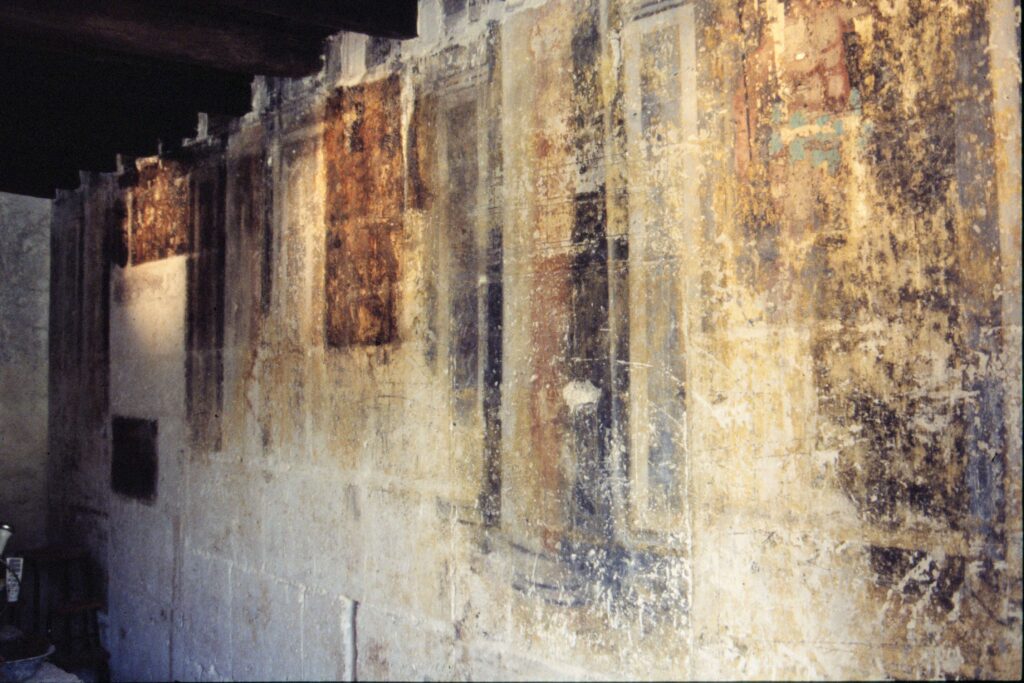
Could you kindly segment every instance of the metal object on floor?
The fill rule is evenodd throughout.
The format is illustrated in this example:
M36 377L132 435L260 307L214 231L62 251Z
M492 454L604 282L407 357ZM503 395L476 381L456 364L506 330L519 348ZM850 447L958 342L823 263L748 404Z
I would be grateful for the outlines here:
M13 534L13 530L7 523L0 524L0 570L3 570L0 574L0 590L5 593L0 600L0 626L5 622L9 604L17 600L21 585L22 562L20 558L14 558L18 562L12 562L13 566L3 559L3 553L7 543Z
M39 669L45 661L49 657L55 652L55 647L51 643L40 653L14 659L4 659L0 654L0 681L24 681L32 677ZM24 637L7 643L16 643ZM31 651L38 652L38 647ZM41 641L40 646L47 644ZM4 649L0 647L0 653Z
M88 570L88 554L82 549L54 546L26 552L25 559L31 569L32 585L32 627L39 630L45 604L45 635L57 647L52 661L67 671L91 670L99 681L109 679L109 655L100 642L98 613L105 608L103 601L98 598Z

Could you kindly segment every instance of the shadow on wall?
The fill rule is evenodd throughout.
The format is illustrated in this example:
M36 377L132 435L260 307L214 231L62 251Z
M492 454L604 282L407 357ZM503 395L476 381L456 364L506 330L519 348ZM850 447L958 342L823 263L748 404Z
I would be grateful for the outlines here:
M0 193L0 271L4 283L0 290L0 386L4 387L0 401L0 518L19 531L11 549L32 547L46 540L47 454L47 327L49 311L50 226L51 201Z

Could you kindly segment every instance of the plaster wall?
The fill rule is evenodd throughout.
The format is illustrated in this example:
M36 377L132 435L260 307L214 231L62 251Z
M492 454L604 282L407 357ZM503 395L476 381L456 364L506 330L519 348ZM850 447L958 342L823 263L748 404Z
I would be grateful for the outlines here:
M34 198L0 193L0 316L0 435L0 521L11 525L15 532L9 550L29 548L44 543L46 536L47 494L47 426L48 404L47 392L48 360L47 356L50 252L50 201Z
M61 384L51 406L69 415L50 430L66 480L54 502L60 522L90 543L110 587L106 640L121 678L750 678L1020 676L1021 659L1020 120L1016 22L1011 2L865 3L861 2L422 1L419 38L399 44L345 34L332 41L322 73L301 81L256 81L253 111L222 134L195 141L173 157L136 160L119 176L88 177L81 190L57 197L54 244L65 244L53 300L81 320L52 358L97 378L96 394ZM159 468L156 499L139 502L109 491L111 416L157 420Z

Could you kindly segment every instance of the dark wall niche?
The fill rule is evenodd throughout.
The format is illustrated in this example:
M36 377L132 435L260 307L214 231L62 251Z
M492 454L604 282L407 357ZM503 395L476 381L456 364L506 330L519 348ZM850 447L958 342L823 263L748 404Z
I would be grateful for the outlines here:
M111 485L113 492L148 503L154 502L156 498L158 465L157 452L157 421L137 418L114 416L112 420L112 448Z

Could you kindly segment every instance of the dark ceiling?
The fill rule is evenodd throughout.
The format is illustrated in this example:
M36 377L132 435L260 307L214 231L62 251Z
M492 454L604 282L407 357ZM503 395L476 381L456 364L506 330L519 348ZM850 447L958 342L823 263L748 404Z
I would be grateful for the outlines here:
M205 112L212 117L241 115L250 109L252 76L300 77L319 70L326 37L343 29L396 40L416 36L417 0L0 0L0 191L52 198L55 189L77 187L79 170L113 171L118 153L133 156L154 155L160 142L167 148L195 135L198 112Z

